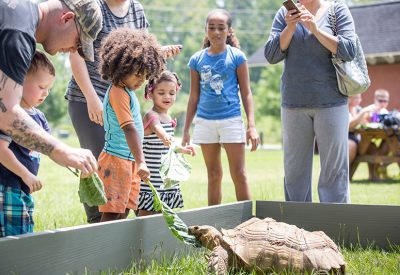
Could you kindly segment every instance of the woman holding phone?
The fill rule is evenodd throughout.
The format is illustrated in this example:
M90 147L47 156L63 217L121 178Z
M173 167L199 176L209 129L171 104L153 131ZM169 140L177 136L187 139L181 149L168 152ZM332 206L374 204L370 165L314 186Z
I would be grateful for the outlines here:
M331 55L335 54L345 61L353 60L355 53L355 32L353 19L347 6L342 3L336 3L320 0L300 0L298 6L300 13L293 9L288 10L284 7L280 8L275 16L269 38L265 46L265 56L269 63L273 64L284 61L281 89L282 103L281 107L283 138L285 179L284 180L285 197L287 201L312 201L312 167L314 143L317 138L320 156L321 170L318 185L319 202L350 203L349 184L348 147L348 118L347 97L339 93L335 70L332 64ZM332 4L336 15L338 36L334 37L328 18L328 11Z

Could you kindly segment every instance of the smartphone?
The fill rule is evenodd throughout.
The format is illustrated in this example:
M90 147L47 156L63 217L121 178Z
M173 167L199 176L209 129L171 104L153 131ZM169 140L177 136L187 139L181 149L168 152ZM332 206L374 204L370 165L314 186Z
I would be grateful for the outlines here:
M292 14L295 14L300 13L300 9L297 6L293 1L294 0L286 0L282 3L288 11L291 10L295 10L297 11Z

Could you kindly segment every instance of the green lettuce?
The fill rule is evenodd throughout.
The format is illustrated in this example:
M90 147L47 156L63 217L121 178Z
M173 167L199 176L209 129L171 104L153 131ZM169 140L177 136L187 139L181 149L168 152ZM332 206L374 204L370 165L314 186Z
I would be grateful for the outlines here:
M91 176L84 178L80 178L79 188L78 195L79 193L80 202L85 203L90 206L96 206L105 204L107 201L106 195L105 194L104 187L103 183L97 173L96 172L91 175Z
M168 227L173 235L178 239L189 245L196 247L201 247L200 243L199 243L194 236L188 233L188 227L179 217L165 202L161 201L160 197L158 193L150 181L146 179L146 183L150 186L154 197L154 207L155 211L161 211L166 222Z
M159 173L164 184L164 188L167 189L172 187L176 185L189 179L191 172L191 166L185 158L183 154L175 151L175 146L171 146L168 152L161 157L161 165Z

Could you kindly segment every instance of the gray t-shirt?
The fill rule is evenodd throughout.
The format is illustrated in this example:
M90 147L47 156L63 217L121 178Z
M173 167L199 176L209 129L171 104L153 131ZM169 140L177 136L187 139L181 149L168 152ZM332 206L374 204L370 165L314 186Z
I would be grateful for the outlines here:
M130 0L130 7L128 13L123 17L115 16L103 0L98 0L99 5L100 5L103 17L103 24L102 28L93 44L95 49L94 62L86 61L86 66L88 70L91 82L98 96L99 96L102 101L110 83L103 80L98 71L98 67L100 60L98 51L100 49L103 38L107 36L112 30L123 27L127 27L135 29L147 28L149 24L145 16L144 10L141 4L135 0ZM68 100L82 102L86 102L86 100L75 80L72 75L65 94L65 98Z
M20 85L22 85L26 74L30 66L36 47L35 33L39 20L39 10L38 5L28 0L8 1L0 0L0 70Z
M336 73L331 60L331 52L321 44L311 32L300 23L298 23L294 34L290 44L287 50L282 53L279 41L281 33L286 26L284 18L287 11L282 7L277 13L274 19L271 32L268 40L265 46L265 56L269 63L274 64L284 60L284 67L281 82L282 107L287 108L320 108L333 107L347 104L347 97L342 95L339 91L337 83ZM355 33L354 22L347 5L340 3L335 3L335 12L337 21L338 41L337 56L345 61L349 61L353 59L355 55L355 42L356 38ZM317 22L318 28L328 33L333 34L328 18L328 8L325 13Z

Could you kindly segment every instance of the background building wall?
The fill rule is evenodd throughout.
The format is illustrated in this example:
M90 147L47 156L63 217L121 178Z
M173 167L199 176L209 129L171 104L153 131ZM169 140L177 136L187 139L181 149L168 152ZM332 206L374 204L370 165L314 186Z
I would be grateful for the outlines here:
M361 104L363 106L365 106L373 103L374 90L379 89L385 89L389 91L390 95L390 99L388 109L391 110L395 108L400 111L400 64L382 64L380 65L368 66L369 75L371 80L371 85L369 89L362 95L363 100Z

